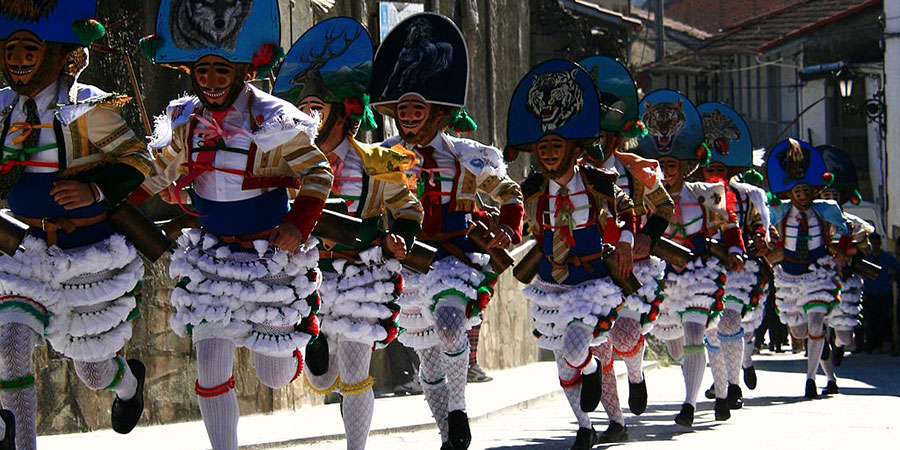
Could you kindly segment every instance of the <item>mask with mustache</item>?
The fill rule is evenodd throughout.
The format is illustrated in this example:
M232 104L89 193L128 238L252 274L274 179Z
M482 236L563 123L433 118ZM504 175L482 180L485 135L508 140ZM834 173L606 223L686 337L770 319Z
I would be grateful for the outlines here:
M66 50L62 45L54 43L41 43L33 34L26 32L12 34L4 43L4 56L0 61L0 68L4 78L15 92L21 95L33 98L45 88L54 82L62 75L66 63L65 58ZM28 61L18 61L21 50L14 51L9 47L23 45L23 39L15 39L25 33L30 36L27 44L43 46L39 51L26 51L32 58ZM17 69L32 66L28 75L14 74L10 66Z

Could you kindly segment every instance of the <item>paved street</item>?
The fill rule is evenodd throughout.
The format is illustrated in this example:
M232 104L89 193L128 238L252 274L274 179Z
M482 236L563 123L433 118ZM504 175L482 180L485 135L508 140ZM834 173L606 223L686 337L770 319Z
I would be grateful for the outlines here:
M744 409L735 412L728 422L713 422L712 401L700 402L692 431L675 425L672 419L679 410L684 389L679 367L670 367L646 372L651 402L646 413L638 417L625 413L631 440L622 448L635 449L713 448L750 449L790 448L795 449L826 449L891 448L900 438L900 428L895 414L900 408L900 358L849 355L838 371L841 395L813 401L802 400L805 376L805 359L800 355L756 356L760 386L754 391L744 389L746 402ZM567 449L571 446L576 426L564 398L558 395L537 402L528 407L493 415L472 424L474 439L471 449ZM369 449L438 449L440 442L435 430L371 436ZM334 450L345 449L343 441L323 441L288 448ZM605 413L593 414L596 429L603 431L606 426ZM619 380L620 393L627 393L627 382ZM825 385L825 377L820 375L817 380L820 387ZM704 387L713 379L707 370Z

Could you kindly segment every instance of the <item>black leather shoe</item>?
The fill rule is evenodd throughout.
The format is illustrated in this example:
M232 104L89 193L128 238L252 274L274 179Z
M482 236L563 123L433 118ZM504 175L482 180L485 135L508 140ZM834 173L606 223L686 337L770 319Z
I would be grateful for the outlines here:
M329 365L329 349L327 340L324 334L320 333L317 338L306 346L305 353L305 362L307 369L312 375L319 376L323 375L327 372Z
M570 450L589 450L599 443L599 438L596 432L593 428L579 428L576 435L575 441Z
M611 421L608 428L599 437L599 443L602 444L624 442L628 440L628 435L626 426L613 421Z
M693 422L695 409L691 404L684 403L681 408L681 410L675 418L675 423L687 427L691 427Z
M715 393L715 384L713 383L714 384L710 386L710 388L705 391L704 395L706 398L711 400L716 398Z
M453 446L448 442L444 442L441 447L440 450L453 450Z
M127 363L132 373L137 380L137 385L135 394L130 400L126 401L120 400L117 396L114 400L111 409L111 421L112 427L117 433L126 434L130 432L137 424L142 414L144 408L143 393L146 369L142 362L136 359L129 359Z
M727 394L727 402L729 409L741 409L743 405L742 391L739 385L735 384L729 384Z
M597 367L595 371L588 375L582 375L581 396L581 408L583 412L592 412L596 410L600 402L602 393L601 380L601 375L602 367L597 359L598 358L594 358Z
M814 379L807 379L806 383L805 392L805 397L809 399L814 399L818 398L817 388Z
M639 383L629 383L629 391L628 404L631 412L636 415L641 415L646 409L648 398L646 383L646 378Z
M754 365L743 369L743 377L745 385L751 390L755 389L757 385L757 377Z
M843 346L835 346L833 350L833 357L832 361L834 366L836 367L841 365L843 361L844 357L845 349Z
M727 400L725 399L716 398L715 401L714 411L715 413L715 420L720 421L725 421L730 419L731 415Z
M839 389L836 383L836 381L828 381L828 382L822 393L822 395L834 395L839 393Z
M448 442L454 450L467 450L471 442L471 433L467 414L461 410L455 410L448 413Z
M3 409L4 410L0 410L0 419L4 422L6 430L5 433L0 441L0 450L15 450L15 419L13 414L11 411Z

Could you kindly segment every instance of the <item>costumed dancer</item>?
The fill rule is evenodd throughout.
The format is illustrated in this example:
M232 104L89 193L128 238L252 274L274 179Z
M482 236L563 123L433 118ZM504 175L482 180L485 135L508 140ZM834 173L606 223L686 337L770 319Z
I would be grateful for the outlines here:
M658 257L649 255L649 251L666 229L674 211L674 204L662 185L662 176L657 161L643 159L624 150L632 148L647 134L644 124L638 120L638 100L635 85L628 70L616 60L605 56L593 56L579 62L591 76L599 92L601 104L601 146L589 146L584 155L590 165L619 173L616 184L633 199L635 211L643 225L635 237L634 252L634 272L643 285L639 291L627 296L606 341L592 348L603 364L602 382L603 390L601 402L610 420L609 427L600 436L600 443L620 442L628 439L624 418L618 399L616 376L612 362L614 352L623 359L627 368L629 387L628 405L632 413L639 415L645 411L647 403L647 390L642 368L645 349L644 335L650 331L658 315L663 296L663 281L665 274L665 262ZM618 242L619 230L615 217L608 217L603 237L605 242Z
M696 257L684 267L667 266L666 292L660 315L652 332L666 342L670 356L681 361L686 391L685 401L674 421L680 425L691 426L705 366L704 335L708 327L713 326L724 309L725 288L727 280L726 269L738 273L743 267L743 240L733 211L729 209L725 186L721 183L689 182L684 180L701 166L708 165L709 151L703 144L704 136L700 117L692 103L681 94L670 90L657 90L645 97L640 104L642 119L650 134L639 142L636 152L644 156L658 159L665 177L666 188L675 202L675 213L665 236L692 249ZM710 361L717 384L727 382L723 358L712 357ZM724 394L715 401L715 420L728 420L730 413ZM726 329L720 328L723 333L732 334L740 329L740 314ZM719 253L707 240L716 237L720 232L724 246ZM710 353L716 352L716 348L708 346Z
M130 433L142 414L145 367L139 360L125 360L120 354L132 334L131 320L138 316L143 263L134 246L112 229L106 211L118 205L152 170L143 141L130 130L118 109L128 99L76 81L88 63L88 45L105 34L105 28L95 20L96 0L66 2L4 2L0 8L0 38L4 48L2 72L10 87L0 90L0 141L3 145L0 166L0 195L7 200L14 216L31 227L18 252L0 258L0 401L15 414L16 445L20 449L36 448L36 393L32 362L33 348L47 340L54 350L73 360L77 376L91 390L107 389L117 393L111 408L112 428L119 433Z
M636 220L631 199L616 185L617 173L582 164L579 160L586 148L599 140L601 108L597 91L589 75L574 63L562 60L549 60L537 66L520 81L511 101L508 123L507 142L513 157L519 151L532 151L540 169L522 182L528 228L536 236L539 261L536 280L523 291L529 302L539 347L553 351L556 359L560 382L579 425L573 449L590 449L600 441L587 414L598 406L602 392L601 372L605 363L592 356L590 347L606 337L624 300L623 289L611 277L625 278L632 275ZM608 216L618 220L619 235L613 254L603 235ZM614 258L614 265L608 266L603 258ZM609 267L619 272L611 275Z
M844 353L844 347L852 342L854 329L859 326L862 310L861 300L864 281L847 266L841 272L841 282L840 303L825 317L826 325L833 330L833 337L826 336L826 344L832 346L827 357L824 351L820 364L828 380L822 394L830 395L839 393L833 368L842 364ZM843 207L848 201L856 205L862 200L858 188L858 179L856 167L851 158L842 150L832 146L820 146L816 148L822 155L827 172L831 175L831 184L818 196L822 199L837 201L842 208L844 218L850 232L856 254L869 251L868 235L876 229L863 219L846 211Z
M805 397L817 398L815 376L825 342L825 318L839 303L842 286L840 270L848 261L848 253L853 247L851 235L840 207L836 201L816 199L819 192L826 187L831 177L819 152L806 142L789 139L778 144L767 155L765 171L770 191L781 199L770 207L771 221L778 233L777 245L783 252L783 259L775 271L776 303L780 320L788 326L792 336L799 340L808 338L807 346L808 356Z
M404 273L405 289L401 301L402 309L398 323L407 330L398 337L406 345L416 349L421 360L420 375L425 395L439 428L444 449L466 450L471 442L465 399L469 346L466 331L481 320L477 317L490 300L497 275L491 271L488 255L475 249L467 234L471 225L484 220L484 213L476 207L481 192L500 204L499 223L483 233L489 247L507 248L521 240L522 196L518 185L508 177L499 150L474 141L448 136L444 131L449 125L456 132L473 131L475 126L464 110L468 76L468 53L463 35L451 20L438 14L424 13L412 16L394 27L378 48L373 66L372 105L382 113L393 118L399 134L381 143L386 148L397 146L414 151L418 161L408 172L416 182L414 186L424 208L424 220L419 239L438 249L432 270L426 274Z
M716 384L706 391L706 397L712 399L726 397L729 409L739 409L743 406L742 391L739 384L740 373L743 366L745 382L750 390L756 387L755 370L752 365L753 333L763 320L765 296L771 281L759 264L768 264L755 258L768 254L768 234L769 222L767 196L764 190L751 184L762 182L762 175L752 169L752 153L753 149L750 131L740 114L727 105L715 102L707 102L696 107L703 123L705 142L712 155L710 164L706 171L706 181L713 183L724 183L729 193L729 203L733 199L734 211L744 242L749 244L753 258L747 259L742 271L730 273L725 286L724 309L717 325L706 332L709 345L721 348L721 352L710 352L710 358L723 358L727 374L727 383Z
M323 21L309 30L293 45L280 69L274 90L275 94L299 106L302 111L319 117L318 148L325 153L334 174L331 197L345 200L349 215L363 219L357 245L351 247L330 243L319 246L320 268L323 272L319 338L307 348L307 379L317 392L326 393L335 388L343 394L341 409L349 449L364 449L374 409L373 378L368 375L373 346L384 347L396 337L399 329L395 321L401 309L396 302L402 289L401 261L421 228L422 207L407 185L404 171L416 161L411 152L365 145L354 138L359 128L374 129L376 123L368 105L372 55L371 38L362 25L350 18L340 17ZM379 226L386 209L394 219L388 234L382 238ZM383 254L382 242L390 252Z
M287 102L254 88L248 81L256 76L263 76L281 59L278 2L256 0L231 32L223 34L214 29L196 30L197 24L215 25L192 15L198 11L177 0L162 0L155 33L141 40L141 49L155 62L189 72L195 94L170 102L164 114L157 119L151 147L158 170L133 194L134 202L158 192L163 199L183 206L183 187L192 186L192 200L201 227L183 230L170 266L170 275L178 281L171 298L175 311L169 323L178 336L190 335L197 350L198 379L195 386L200 408L213 450L236 450L238 406L232 372L235 349L240 346L251 350L258 379L269 388L282 388L300 375L303 359L300 349L317 336L320 276L315 238L310 235L332 185L333 177L327 159L314 145L317 122ZM300 189L295 201L289 206L288 189Z

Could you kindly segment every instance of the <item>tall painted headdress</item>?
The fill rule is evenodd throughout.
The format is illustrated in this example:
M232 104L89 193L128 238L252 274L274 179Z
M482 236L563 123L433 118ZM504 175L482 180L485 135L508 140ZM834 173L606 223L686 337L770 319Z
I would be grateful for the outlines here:
M45 0L37 1L15 0L0 0L0 39L6 39L15 32L25 30L33 33L44 41L79 46L90 46L92 42L101 37L105 34L105 28L96 19L96 0Z
M857 168L850 156L843 150L830 145L824 145L815 147L821 154L825 164L826 171L831 174L831 183L829 187L836 189L840 192L841 196L840 201L843 204L849 201L853 204L859 204L862 199L858 189L859 183Z
M673 90L664 89L651 92L639 104L639 117L647 128L648 134L639 141L635 153L647 158L656 159L665 156L669 156L682 160L691 160L696 159L704 166L708 161L708 151L704 145L704 134L701 120L696 108L690 100L682 94Z
M467 45L463 34L454 22L445 16L435 13L426 12L411 16L396 25L388 34L377 50L374 59L371 92L371 104L381 113L392 117L396 115L396 104L404 95L414 94L431 103L460 109L460 115L455 120L454 127L458 132L474 131L475 124L465 114L465 109L469 72L469 58Z
M189 0L161 0L154 34L141 38L140 45L142 52L153 62L167 65L178 66L194 62L207 55L216 55L231 62L252 64L261 75L273 69L284 55L280 45L280 18L277 0L245 0L225 2L222 7L208 3Z
M605 56L595 55L582 60L578 63L591 77L599 93L601 105L601 129L605 131L618 132L628 139L643 138L647 133L644 125L639 119L638 111L639 107L637 92L634 81L628 69L615 59Z
M279 68L274 87L274 94L296 105L306 97L315 96L326 102L343 104L350 117L361 122L365 128L372 129L376 125L369 106L369 90L372 73L373 48L370 36L363 26L353 19L345 17L336 17L321 22L308 30L293 45Z
M739 113L727 105L717 102L706 102L697 107L702 122L706 145L710 148L713 162L720 162L729 167L748 168L753 166L752 157L753 146L749 128Z
M765 171L768 184L770 191L776 195L786 193L799 184L806 184L814 188L822 188L830 184L830 177L827 173L825 162L820 152L807 142L796 140L791 138L780 142L773 147L766 156Z
M589 75L579 66L571 62L559 59L554 59L543 62L530 71L519 83L510 102L508 121L506 159L511 160L516 158L518 150L529 150L527 146L537 142L546 135L554 134L566 139L580 139L591 140L600 138L600 100L596 89Z

